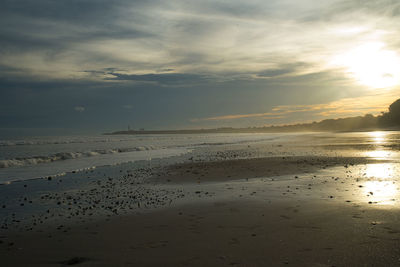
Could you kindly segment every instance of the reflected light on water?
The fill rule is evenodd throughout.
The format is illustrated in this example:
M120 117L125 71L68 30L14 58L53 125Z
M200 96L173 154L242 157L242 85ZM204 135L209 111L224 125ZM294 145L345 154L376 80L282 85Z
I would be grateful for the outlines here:
M390 151L382 150L376 150L372 151L369 151L365 152L366 156L371 158L378 159L386 159L390 158L391 154L391 152Z
M375 145L380 145L386 142L387 137L387 133L386 132L376 131L374 132L369 132L368 135L369 135L371 139L371 143ZM375 149L377 150L369 151L365 152L366 156L371 158L383 160L381 159L388 159L391 155L391 151L379 149Z
M372 139L375 144L380 144L384 142L386 138L386 135L388 135L384 132L377 131L375 132L370 132L369 135L370 135Z

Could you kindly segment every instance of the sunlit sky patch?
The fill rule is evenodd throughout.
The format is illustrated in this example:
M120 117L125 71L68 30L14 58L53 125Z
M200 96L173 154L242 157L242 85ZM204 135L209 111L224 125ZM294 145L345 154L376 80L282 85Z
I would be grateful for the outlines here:
M61 128L103 130L121 129L129 125L133 128L195 128L229 126L240 127L302 122L370 113L377 114L398 98L400 78L399 29L400 4L395 1L338 1L285 0L251 1L224 0L188 1L68 0L52 1L4 0L0 12L0 125L4 128Z
M385 49L385 44L378 42L367 42L343 54L338 56L335 63L339 65L345 66L358 82L374 89L379 88L390 88L398 85L400 81L400 58L395 51Z

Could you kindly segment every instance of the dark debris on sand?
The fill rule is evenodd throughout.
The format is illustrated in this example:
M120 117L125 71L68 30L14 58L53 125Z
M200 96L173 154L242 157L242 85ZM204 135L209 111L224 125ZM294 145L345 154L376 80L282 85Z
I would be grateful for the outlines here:
M60 264L65 265L76 265L87 261L90 259L83 257L75 257L71 258L65 261L60 262Z

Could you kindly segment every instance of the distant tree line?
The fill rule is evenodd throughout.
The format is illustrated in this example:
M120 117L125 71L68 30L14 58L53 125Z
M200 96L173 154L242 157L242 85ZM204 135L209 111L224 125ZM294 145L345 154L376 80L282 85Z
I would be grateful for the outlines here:
M266 127L266 130L279 131L348 131L366 130L383 129L395 129L400 128L400 99L398 99L389 106L389 112L382 112L382 114L377 116L373 116L372 114L367 114L363 116L333 119L328 119L317 122L291 125L277 126Z

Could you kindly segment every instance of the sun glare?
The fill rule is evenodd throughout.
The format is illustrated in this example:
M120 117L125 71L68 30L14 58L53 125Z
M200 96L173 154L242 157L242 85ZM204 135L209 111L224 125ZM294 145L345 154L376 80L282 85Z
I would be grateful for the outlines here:
M393 51L386 49L384 44L379 42L370 42L372 43L367 43L337 57L334 61L335 64L346 67L349 73L360 83L372 88L390 88L400 83L400 58L395 51Z

